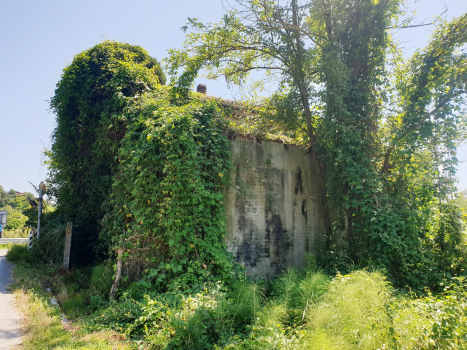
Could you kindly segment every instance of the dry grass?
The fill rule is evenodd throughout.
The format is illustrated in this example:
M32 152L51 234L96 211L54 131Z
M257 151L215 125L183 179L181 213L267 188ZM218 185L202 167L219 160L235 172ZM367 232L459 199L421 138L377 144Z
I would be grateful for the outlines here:
M39 349L100 349L104 350L111 349L135 349L128 342L125 336L111 331L105 331L88 333L78 324L70 322L62 323L60 316L60 310L49 305L47 299L38 295L31 291L24 293L20 290L16 290L15 294L19 310L23 316L22 327L25 334L21 345L15 349Z
M62 322L60 309L49 304L49 299L45 294L40 285L40 278L30 269L26 269L20 265L15 268L13 275L13 290L19 311L22 315L22 327L24 334L21 345L15 349L31 350L52 349L62 350L81 349L97 349L101 350L122 349L135 349L134 344L130 343L124 335L110 331L106 331L90 332L78 322ZM27 285L24 281L28 281Z

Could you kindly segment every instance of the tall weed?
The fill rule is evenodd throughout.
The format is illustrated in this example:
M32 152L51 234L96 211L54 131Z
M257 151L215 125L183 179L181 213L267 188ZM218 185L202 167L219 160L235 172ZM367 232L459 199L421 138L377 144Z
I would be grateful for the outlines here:
M91 284L91 290L95 292L95 294L99 295L105 298L107 298L110 292L111 287L113 282L113 277L114 273L111 265L107 262L96 266L92 268L91 276L90 280Z
M27 245L13 245L9 250L7 253L7 258L10 262L17 263L21 263L21 262L29 264L34 262L34 256L32 252L28 251Z
M290 326L301 324L305 319L306 310L319 301L327 291L329 287L330 278L319 271L313 269L309 269L304 272L299 272L295 269L288 269L283 275L271 283L272 287L271 295L274 297L274 300L280 300L286 305L288 318L284 321Z
M307 318L309 323L307 343L310 348L324 349L378 349L384 347L389 341L389 320L385 311L385 305L389 303L391 295L390 285L382 274L377 272L370 273L366 271L357 271L348 275L336 277L331 283L328 291L320 302L316 304L307 311Z

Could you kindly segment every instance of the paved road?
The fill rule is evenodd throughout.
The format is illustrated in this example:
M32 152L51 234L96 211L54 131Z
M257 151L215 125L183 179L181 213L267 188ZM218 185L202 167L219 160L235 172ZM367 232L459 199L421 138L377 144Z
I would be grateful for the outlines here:
M7 350L19 344L20 344L21 333L20 328L20 318L13 306L14 298L12 294L6 290L10 280L10 273L13 265L7 261L6 256L7 250L0 250L0 350Z

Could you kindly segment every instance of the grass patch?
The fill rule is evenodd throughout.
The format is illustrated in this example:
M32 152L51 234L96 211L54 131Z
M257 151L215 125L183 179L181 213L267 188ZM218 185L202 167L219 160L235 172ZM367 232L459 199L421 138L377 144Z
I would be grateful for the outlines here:
M125 337L115 332L109 331L90 333L78 327L66 330L62 324L60 317L60 310L55 307L51 307L47 298L34 290L30 290L25 293L18 289L15 293L18 303L25 319L24 324L27 333L23 339L22 349L110 349L134 349L130 345L124 343Z
M6 250L10 249L15 245L13 244L0 244L0 250Z
M11 246L11 247L7 253L7 259L11 262L16 263L20 263L20 262L24 263L31 264L35 261L32 251L28 251L27 246L28 245L20 245L16 244Z
M42 283L55 277L56 267L45 265L35 267L25 261L18 260L22 255L18 246L14 246L15 250L12 255L9 251L9 258L13 257L17 264L14 270L11 288L15 295L19 307L23 315L23 325L26 332L21 349L110 349L134 349L138 347L134 344L129 342L125 335L109 330L105 330L94 332L90 331L84 320L78 320L72 324L62 325L60 315L62 311L57 307L51 306L50 297L43 289ZM69 304L74 306L68 310L75 313L84 304L75 297L68 300Z
M333 350L382 349L467 349L467 281L462 278L452 279L442 294L418 296L395 291L382 272L359 270L344 276L328 277L314 266L302 272L292 268L270 283L241 281L228 290L221 282L206 286L202 291L155 293L137 283L132 283L119 291L117 299L110 302L107 297L112 266L105 264L66 273L50 265L36 266L27 262L28 256L20 246L8 253L17 263L14 273L14 288L26 315L28 335L25 344L25 349L110 349L114 348L177 349L307 349ZM74 319L73 325L64 329L60 322L59 310L50 306L42 287L44 280L54 290L56 297L69 317Z

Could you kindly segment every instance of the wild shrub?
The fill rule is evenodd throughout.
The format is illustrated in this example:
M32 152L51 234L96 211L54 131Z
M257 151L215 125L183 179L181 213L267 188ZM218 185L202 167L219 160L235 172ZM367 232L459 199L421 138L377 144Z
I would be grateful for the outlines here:
M106 299L108 298L113 281L113 276L114 274L112 266L108 262L93 266L90 279L90 287L91 291L100 296Z
M50 220L41 228L40 239L34 238L32 242L32 251L36 260L39 262L48 263L52 262L54 264L60 266L63 261L63 257L65 238L66 224L57 217L52 213L51 215L55 216L54 218Z
M223 202L223 191L228 182L230 168L230 145L219 118L220 112L214 102L193 99L187 104L178 106L171 103L166 97L141 99L141 105L132 109L129 118L134 121L129 127L121 143L118 154L118 168L112 188L109 213L104 217L104 230L101 237L112 242L114 248L125 247L123 258L131 271L141 271L131 277L134 281L143 278L142 283L145 287L160 291L202 289L205 282L222 280L226 284L236 279L233 256L226 251L223 239L225 232L225 210ZM160 94L165 95L166 91L161 87ZM135 269L132 264L141 267Z
M136 321L142 315L142 305L137 301L126 298L122 298L118 301L114 300L104 306L104 308L98 310L93 313L89 321L91 329L110 329L125 333L125 332L137 335L142 333L135 329L134 325Z
M307 310L307 319L310 325L307 331L307 343L310 348L331 349L373 349L382 348L389 339L389 321L384 306L389 303L391 295L390 284L382 274L377 272L370 273L366 271L357 271L348 275L339 275L330 283L328 291L319 303L315 304Z
M143 320L145 325L145 339L155 348L160 348L165 347L171 349L209 349L220 340L220 337L226 333L226 320L223 313L222 306L222 302L224 302L224 293L221 291L220 284L212 288L207 288L203 291L190 296L183 297L180 302L172 307L159 301L155 300L148 301L147 305L143 307L143 314L140 320Z
M286 323L291 326L298 325L305 321L305 314L309 307L321 300L321 298L327 291L329 287L329 283L330 279L320 271L313 269L308 269L303 272L290 268L284 274L273 281L271 294L276 297L277 300L281 300L286 305L288 317Z
M399 349L465 349L467 340L467 284L465 278L455 278L448 282L443 292L437 295L428 294L418 298L413 295L409 297L398 296L392 300L388 307L388 316L391 322L390 335L393 346Z
M225 318L229 318L230 328L235 329L236 333L246 333L251 330L250 325L254 323L259 314L266 299L265 296L265 286L259 282L249 283L243 280L242 282L238 282L231 287L227 295L227 301L224 305Z
M64 70L62 76L50 101L51 110L55 113L57 125L52 135L53 142L50 154L48 194L56 199L58 213L65 221L73 221L72 263L84 264L93 260L101 224L106 208L103 204L108 201L119 143L125 134L127 125L131 123L124 114L125 109L133 104L134 100L158 86L165 83L165 76L158 62L141 47L107 40L76 55L71 63ZM97 252L103 255L107 254L108 246L103 245Z
M67 298L67 300L64 300L61 304L61 305L67 316L67 317L76 319L77 318L86 314L88 310L88 306L86 303L84 296L79 294L77 294L72 297Z
M24 263L30 264L34 262L34 256L32 252L28 251L27 245L13 245L9 250L7 253L6 258L7 256L8 261L15 263L26 262Z

